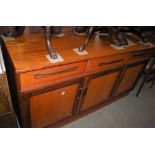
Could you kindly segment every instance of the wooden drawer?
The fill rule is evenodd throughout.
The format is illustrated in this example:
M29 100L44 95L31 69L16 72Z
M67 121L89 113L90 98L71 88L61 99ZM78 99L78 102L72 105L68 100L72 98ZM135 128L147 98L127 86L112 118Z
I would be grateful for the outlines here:
M145 50L143 51L142 51L131 53L128 55L129 57L128 61L129 63L134 62L136 62L151 58L153 53L153 51L151 50Z
M53 81L56 80L63 78L70 77L84 73L86 69L87 62L85 61L86 62L82 62L71 64L60 66L45 69L29 72L28 72L20 74L21 85L21 89L25 90L26 89L31 88L35 86L40 86Z
M110 69L121 66L121 65L125 64L125 62L127 58L127 57L123 55L119 55L117 56L113 56L98 58L90 60L88 64L87 72L91 72L100 71L108 69Z

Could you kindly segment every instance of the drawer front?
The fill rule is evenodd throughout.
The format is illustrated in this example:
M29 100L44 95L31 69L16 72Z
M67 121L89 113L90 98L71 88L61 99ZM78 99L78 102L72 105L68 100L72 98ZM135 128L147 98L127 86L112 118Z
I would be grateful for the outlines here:
M91 72L100 71L113 68L118 67L124 64L125 64L125 62L127 58L126 56L122 55L118 56L114 56L99 58L93 59L89 61L88 65L87 72Z
M153 51L151 50L146 50L148 51L144 50L146 51L142 51L131 53L130 52L128 61L129 63L132 62L136 62L151 58L153 53Z
M86 68L87 62L81 62L77 63L66 65L54 67L40 70L24 73L20 74L21 85L21 89L26 89L30 87L44 85L42 84L46 84L55 80L61 79L62 78L69 77L81 74L85 72Z

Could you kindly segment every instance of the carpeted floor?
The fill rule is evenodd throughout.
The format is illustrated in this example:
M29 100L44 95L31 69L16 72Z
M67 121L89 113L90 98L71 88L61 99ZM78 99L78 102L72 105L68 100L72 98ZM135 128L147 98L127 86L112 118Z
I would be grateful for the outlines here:
M137 87L127 96L103 108L80 119L69 124L63 127L68 128L148 128L155 127L155 86L151 89L149 88L149 84L145 84L143 89L139 97L137 98L136 99L135 95L137 91Z

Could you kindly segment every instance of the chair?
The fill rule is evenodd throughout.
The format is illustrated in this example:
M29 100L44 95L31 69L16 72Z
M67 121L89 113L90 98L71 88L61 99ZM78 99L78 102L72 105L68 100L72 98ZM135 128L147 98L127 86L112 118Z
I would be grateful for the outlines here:
M143 80L137 92L136 97L138 97L145 83L148 79L149 76L152 75L153 75L153 78L151 80L152 82L150 88L152 88L155 83L155 56L153 56L149 61L145 68L143 72L143 76L144 74Z

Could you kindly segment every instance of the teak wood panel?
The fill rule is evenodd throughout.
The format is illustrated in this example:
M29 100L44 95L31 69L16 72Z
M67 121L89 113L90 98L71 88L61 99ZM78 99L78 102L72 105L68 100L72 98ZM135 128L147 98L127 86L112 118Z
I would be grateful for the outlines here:
M121 80L118 88L115 94L115 96L120 94L128 90L132 89L137 81L139 76L144 68L146 64L146 61L144 61L137 64L137 62L135 65L133 64L127 67L123 76Z
M89 81L87 92L86 90L86 95L83 101L83 103L81 107L81 111L83 111L96 105L109 99L110 96L116 82L120 74L121 70L122 69L118 69L113 71L112 71L108 73L103 73L105 72L99 74L93 75L90 79L90 83Z
M75 63L61 66L53 67L45 69L33 71L32 72L28 72L20 74L21 86L21 90L25 90L29 88L38 87L36 86L40 87L40 86L50 82L53 82L55 80L61 79L63 78L70 77L84 73L86 69L87 62L84 61L84 62Z
M30 97L30 105L31 123L32 127L44 127L54 123L58 122L67 118L73 115L74 109L76 102L76 98L78 91L79 83L75 83L58 89L53 90L43 93Z

